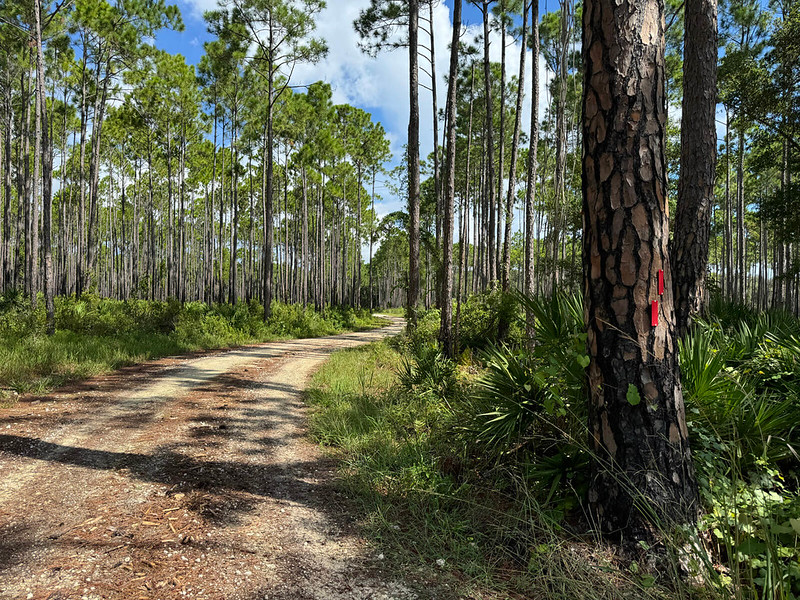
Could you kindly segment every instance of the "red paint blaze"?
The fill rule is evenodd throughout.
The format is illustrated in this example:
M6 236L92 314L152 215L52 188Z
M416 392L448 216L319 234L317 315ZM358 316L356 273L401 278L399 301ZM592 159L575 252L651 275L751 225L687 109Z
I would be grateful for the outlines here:
M658 325L658 301L652 301L651 310L651 325L654 327Z
M659 295L663 295L664 291L664 274L663 270L659 270L658 273L658 293Z

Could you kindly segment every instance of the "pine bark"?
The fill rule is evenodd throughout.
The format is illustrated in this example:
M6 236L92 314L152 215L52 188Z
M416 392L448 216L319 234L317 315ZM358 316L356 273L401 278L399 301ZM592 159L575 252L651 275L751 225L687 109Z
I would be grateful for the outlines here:
M409 37L409 91L410 101L408 139L408 201L409 223L409 263L407 305L408 317L413 328L416 324L416 307L419 296L420 275L419 269L420 231L419 225L420 213L419 129L418 59L418 24L419 0L409 0L409 19L408 23Z
M561 266L559 262L559 253L564 225L564 216L566 209L565 181L566 175L566 148L567 144L566 117L567 67L568 29L569 13L566 0L560 0L560 34L559 57L559 78L558 95L556 107L556 160L554 181L555 185L555 194L554 221L552 225L552 234L553 293L557 290L561 280Z
M11 157L11 145L13 122L13 112L11 98L11 90L9 85L4 96L6 114L4 126L3 171L3 224L2 269L4 290L8 289L12 284L11 253L11 236L10 213L12 188Z
M584 148L583 183L585 316L588 328L590 413L589 418L590 442L595 452L588 499L596 520L605 533L652 539L655 529L650 510L663 523L694 521L698 497L689 446L679 369L668 246L665 143L664 9L662 0L590 0L584 6L583 51L584 68L583 131ZM651 328L651 301L658 301L658 325ZM664 295L658 295L658 270L665 273Z
M518 88L516 100L515 118L513 127L508 188L505 211L505 224L502 269L502 284L503 290L508 291L510 286L511 253L511 235L516 184L518 147L521 127L522 108L524 93L525 70L527 47L527 36L528 22L527 1L523 0L523 14L520 57L518 79ZM534 70L537 68L534 60Z
M263 316L265 321L270 318L273 293L273 226L274 172L274 133L273 128L274 122L274 64L275 58L273 53L274 43L274 34L270 25L269 38L268 75L268 106L266 150L266 179L265 183L266 189L264 212L264 239L262 259L263 269L263 286L262 290Z
M737 266L736 281L737 299L740 303L744 303L747 299L746 288L746 262L745 258L746 252L746 246L744 220L745 215L744 192L744 158L745 146L744 129L740 125L738 140L737 181L737 234L736 232L737 240L736 248L737 254Z
M525 213L525 280L524 290L527 295L532 296L534 292L535 280L535 256L536 248L534 231L535 219L534 207L538 166L538 147L539 125L538 117L539 83L538 55L539 49L539 26L538 0L531 0L531 33L532 61L531 106L530 139L526 178ZM528 344L533 345L535 337L535 332L532 312L528 310L526 316Z
M717 0L687 0L685 4L684 76L681 127L681 151L675 231L671 249L677 332L682 337L689 327L690 319L701 312L706 296L705 280L708 260L711 213L713 207L716 166L716 125L715 120L716 100L717 38Z
M36 64L37 68L37 102L40 108L39 123L36 128L41 130L40 140L36 143L41 152L42 180L43 224L42 230L43 242L43 275L46 315L46 333L52 336L55 332L54 301L54 287L52 241L52 157L48 121L45 87L45 71L42 40L42 25L40 0L34 0L34 6L37 54Z
M443 200L442 247L443 253L440 279L442 283L442 302L439 340L446 356L453 357L454 353L452 330L453 243L454 223L455 175L456 149L456 98L458 86L458 59L462 4L461 0L454 0L453 19L453 38L451 44L447 100L446 171L445 192Z
M495 187L494 152L493 103L491 89L491 74L489 52L490 47L489 34L489 0L484 0L482 9L483 13L484 59L483 63L484 73L485 121L485 130L487 150L486 158L487 164L487 179L486 190L488 221L488 238L487 275L489 284L497 280L496 268L497 264L496 255L496 213L495 208L496 204Z

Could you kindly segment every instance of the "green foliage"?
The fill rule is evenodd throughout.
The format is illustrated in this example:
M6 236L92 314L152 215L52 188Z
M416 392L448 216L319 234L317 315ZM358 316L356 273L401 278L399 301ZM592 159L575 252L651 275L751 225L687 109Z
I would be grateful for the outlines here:
M581 298L557 294L553 299L517 297L518 307L534 316L536 346L490 344L456 364L441 357L435 342L438 312L423 313L417 333L400 340L350 352L317 376L310 397L317 408L312 421L315 436L343 452L345 485L365 503L368 525L378 540L412 564L446 557L464 576L529 597L551 597L555 579L575 597L645 596L762 599L798 598L800 566L800 386L797 381L800 358L800 321L782 312L759 313L718 303L680 344L680 361L689 430L702 503L699 537L692 533L694 554L686 555L686 534L665 538L675 555L674 573L682 572L677 556L705 581L702 589L690 590L680 578L650 569L643 563L594 562L599 546L578 556L599 578L578 567L563 550L586 542L581 505L588 483L591 453L587 447L585 369L588 364ZM639 389L629 388L629 402L641 401ZM475 314L484 309L484 299L472 302ZM374 359L378 366L374 371L363 367ZM375 386L363 383L373 377L382 383Z
M588 459L584 441L585 435L586 407L584 399L584 370L588 363L585 347L580 300L561 294L548 299L519 296L518 301L535 317L536 345L532 351L524 348L494 347L480 355L485 366L484 372L475 382L475 401L472 407L475 441L484 447L487 455L504 466L536 496L538 502L559 514L578 505L586 484L586 467Z
M495 288L482 293L469 296L466 302L462 304L462 310L460 332L460 343L463 348L478 349L484 349L494 344L506 343L512 346L520 346L524 341L524 329L520 326L517 297ZM508 328L504 331L501 330L501 324Z
M11 388L20 391L44 391L68 380L79 379L148 359L194 350L219 348L284 338L313 337L378 326L381 322L365 311L343 308L329 309L324 315L298 305L273 304L273 315L267 323L263 322L263 309L258 302L237 305L219 304L211 306L201 302L181 303L177 301L155 302L134 299L123 301L102 298L95 294L83 294L81 298L56 297L56 335L50 338L44 334L45 316L41 301L38 310L32 310L28 301L19 294L9 292L0 298L0 388Z
M475 431L463 428L464 421L475 417L469 376L457 372L457 385L446 399L432 392L431 378L435 373L448 378L455 366L443 362L435 347L426 347L420 355L411 354L410 345L385 342L335 353L315 376L307 396L312 405L311 430L316 439L335 448L342 461L343 486L364 504L366 527L385 552L390 552L397 568L407 570L444 561L435 574L466 597L474 585L490 586L516 597L644 598L657 597L607 557L598 557L585 542L565 535L557 521L560 513L543 507L538 498L547 499L549 489L543 489L539 481L560 482L564 472L572 484L587 467L563 449L559 452L544 452L541 460L528 459L517 464L485 460L486 441L476 442ZM455 568L460 572L456 579L448 574Z
M680 343L680 360L692 449L705 513L700 524L703 530L710 532L713 554L727 565L724 570L705 569L719 590L735 589L745 598L795 598L800 591L800 553L798 549L800 498L797 491L800 472L800 396L797 383L797 319L783 312L757 313L738 305L714 302L707 319L698 322L694 331Z
M456 379L456 367L455 363L443 355L436 345L428 344L420 347L410 356L404 357L401 368L398 374L399 384L408 392L415 392L419 394L433 393L437 397L445 401L455 393Z

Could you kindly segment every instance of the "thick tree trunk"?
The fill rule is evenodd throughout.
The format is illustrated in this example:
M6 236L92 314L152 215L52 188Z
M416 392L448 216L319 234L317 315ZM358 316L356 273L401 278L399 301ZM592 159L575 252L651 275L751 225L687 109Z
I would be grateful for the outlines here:
M697 492L689 447L678 361L668 244L665 144L664 10L662 0L590 0L584 6L583 55L584 65L583 182L585 314L588 328L590 413L589 430L595 455L588 501L603 532L637 538L652 538L656 528L649 515L654 514L663 524L691 522L695 519ZM663 269L665 280L664 294L659 296L658 273ZM651 327L651 302L659 320Z
M716 100L717 36L717 0L688 0L685 4L685 22L683 100L682 106L680 174L674 238L671 249L677 334L683 336L689 325L691 317L700 313L706 297L705 280L708 261L710 227L713 202L716 167L716 125L715 120Z
M454 216L456 145L456 99L458 84L458 59L462 4L461 0L454 0L453 19L453 38L451 44L448 93L446 106L447 114L447 128L446 141L447 145L445 191L443 200L442 249L443 253L440 279L442 283L441 321L439 339L446 356L453 357L454 353L452 330L452 292L453 278L452 267Z

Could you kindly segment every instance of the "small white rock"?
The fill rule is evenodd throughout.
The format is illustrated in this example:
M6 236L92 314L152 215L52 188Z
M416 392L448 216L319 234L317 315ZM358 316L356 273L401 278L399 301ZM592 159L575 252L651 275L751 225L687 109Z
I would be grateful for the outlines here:
M436 564L440 567L444 567L445 563L445 559L444 559L441 558L436 560Z

